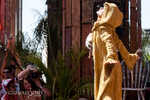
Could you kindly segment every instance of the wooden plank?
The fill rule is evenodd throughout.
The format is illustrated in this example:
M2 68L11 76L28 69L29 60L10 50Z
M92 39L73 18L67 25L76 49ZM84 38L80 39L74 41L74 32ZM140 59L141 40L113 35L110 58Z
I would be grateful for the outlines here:
M65 29L66 21L65 23L66 15L65 17L66 11L66 2L65 1L67 0L63 0L62 3L62 43L63 55L65 55Z
M94 69L92 60L88 58L88 53L86 56L82 58L81 63L81 69L80 67L81 71L81 78L84 80L91 80L92 81L94 77L93 78L94 74ZM91 76L92 76L92 77L91 78Z
M81 61L81 76L85 81L85 79L90 80L94 79L92 78L90 77L94 75L93 72L93 68L92 59L89 59L88 56L88 52L87 54ZM85 24L82 24L82 35L81 33L82 37L81 44L82 44L82 48L85 48L85 41L87 36L91 31L92 25L89 23Z
M68 49L69 51L72 45L72 28L70 27L66 27L65 30L65 53L69 52L68 51Z
M122 37L122 40L127 49L129 50L129 6L128 8L129 4L128 0L127 0L124 5L125 6L124 10L123 14L124 12L124 21L123 25L124 29L124 36L121 36L125 38L123 39Z
M4 44L4 34L5 26L4 28L5 24L4 22L5 14L5 0L1 0L1 7L0 5L1 11L1 17L0 21L1 19L2 30L0 36L1 34L0 39L2 44Z
M141 20L141 0L137 0L137 9L138 17L137 15L138 19L138 34L137 38L138 42L138 48L142 48L142 40L141 42L142 37L142 33Z
M131 3L130 12L131 12L130 17L130 46L131 52L135 52L137 48L137 17L136 4L136 0L131 0L130 5Z
M72 0L66 0L65 4L66 2L66 8L65 9L66 13L65 14L66 18L65 22L66 20L66 26L69 27L67 26L72 26Z
M80 0L72 0L72 47L76 53L77 52L80 51L80 32L81 34L80 27Z
M82 23L85 23L93 21L92 20L92 9L93 11L92 6L92 0L84 0L84 2L82 4Z
M85 42L86 38L91 31L92 25L89 23L85 24L82 24L82 35L81 33L82 38L81 42L82 46L82 48L85 48Z

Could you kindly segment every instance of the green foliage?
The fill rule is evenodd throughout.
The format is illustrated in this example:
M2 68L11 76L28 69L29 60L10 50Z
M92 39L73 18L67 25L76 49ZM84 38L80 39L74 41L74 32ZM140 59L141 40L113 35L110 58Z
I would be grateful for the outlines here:
M57 60L55 60L55 62L54 66L50 66L49 68L53 67L54 70L55 68L55 73L53 77L54 78L53 81L54 85L53 83L53 100L70 100L68 99L72 98L72 100L76 100L79 95L79 93L80 81L77 81L76 72L77 74L79 70L80 61L83 56L85 56L86 52L83 50L79 53L76 55L74 53L71 49L66 55L66 57L62 56L60 52L59 55L58 53ZM70 62L72 63L69 63Z
M150 61L150 55L149 50L150 44L149 46L150 42L150 37L149 32L147 32L143 30L142 35L142 49L143 57L143 61L146 62L147 60Z
M150 37L149 33L143 30L142 35L142 50L144 55L147 55L149 53L148 50L150 42Z
M94 89L94 84L93 80L91 80L81 79L80 82L78 89L79 98L80 97L87 97L95 95L93 94L94 92L93 93Z
M144 62L149 61L150 61L150 54L148 53L147 53L143 55L143 60Z
M34 47L36 51L37 50L39 46L41 46L43 49L43 46L46 46L48 44L46 43L42 44L42 43L44 39L45 40L46 40L48 35L48 20L47 16L45 17L43 17L40 19L38 24L34 30L34 37L32 41L29 42L32 44L34 43ZM40 44L42 45L40 45L38 44Z

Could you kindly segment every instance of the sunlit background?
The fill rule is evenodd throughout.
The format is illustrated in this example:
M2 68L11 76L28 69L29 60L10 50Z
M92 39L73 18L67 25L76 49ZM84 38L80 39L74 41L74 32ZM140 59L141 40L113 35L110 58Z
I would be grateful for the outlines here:
M23 27L23 32L25 35L26 36L31 38L31 39L33 38L33 34L34 30L38 23L41 17L45 15L45 11L47 10L46 0L23 0L23 10L22 14L24 15L22 17L23 21L22 19ZM47 66L47 54L46 47L41 51L42 53L42 59L43 63Z
M37 23L38 19L41 16L39 15L44 15L44 13L47 8L45 2L45 0L23 0L23 32L26 33L30 34L30 36L32 36L33 30L34 28ZM142 4L142 9L140 10L142 10L141 14L142 22L142 28L145 29L146 29L150 28L150 8L149 3L150 5L150 0L141 0Z
M142 22L142 28L145 29L150 29L150 7L149 3L150 5L150 0L141 0L142 4L142 10L141 14L142 20L141 18Z
M22 19L23 23L23 32L26 33L28 33L31 37L33 32L33 31L38 22L38 18L39 19L41 15L44 15L45 11L47 8L46 3L45 5L46 0L23 0L23 21Z
M23 17L22 15L23 19L23 33L30 37L31 38L33 37L33 33L34 29L36 26L41 16L43 16L47 8L46 3L45 5L46 1L47 0L23 0ZM141 13L142 29L150 29L150 13L149 9L150 11L149 3L150 5L150 0L141 0L142 4L142 9L141 7L142 12ZM45 55L46 55L45 51L44 54Z

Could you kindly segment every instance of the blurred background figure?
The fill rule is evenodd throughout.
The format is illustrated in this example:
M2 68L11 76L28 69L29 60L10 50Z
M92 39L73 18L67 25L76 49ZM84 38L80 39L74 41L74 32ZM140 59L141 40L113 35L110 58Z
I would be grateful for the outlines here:
M31 65L27 65L26 69L22 71L18 74L18 78L20 82L20 89L21 93L23 91L27 92L25 93L27 94L23 94L22 96L23 100L39 100L43 99L41 97L43 94L46 98L47 97L51 96L51 94L49 90L47 88L43 87L44 83L41 79L41 75L43 75L34 67L36 66ZM32 93L31 95L27 93L31 93Z

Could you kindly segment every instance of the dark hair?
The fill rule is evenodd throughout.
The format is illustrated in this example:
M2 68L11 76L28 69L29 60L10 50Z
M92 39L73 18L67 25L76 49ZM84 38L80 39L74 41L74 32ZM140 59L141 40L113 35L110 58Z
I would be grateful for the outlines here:
M15 70L16 68L16 66L14 65L10 65L11 68Z
M27 82L31 84L31 90L34 91L38 91L39 89L39 88L35 83L30 77L28 77L23 80L21 80L19 81L20 85L20 90L22 91L26 91L24 85L24 80L25 80L29 81Z
M19 65L15 57L13 55L11 59L13 60L11 61L15 61L14 62L18 67Z
M11 73L12 72L12 68L8 67L5 67L3 71L3 73L5 69L6 70L5 73Z
M33 78L27 77L26 79L31 85L32 90L39 90L39 88L32 79Z
M4 70L8 70L8 72L13 72L11 71L16 69L17 68L13 65L9 65L5 67Z
M14 80L13 78L7 85L8 89L12 83L13 85L15 81Z
M36 65L32 63L29 63L31 64L27 64L30 65L38 70L36 72L30 71L28 75L28 77L33 78L37 78L41 77L42 73L43 72L41 72L35 67ZM27 65L26 65L26 66L27 66Z
M29 65L33 65L33 63L31 62L26 62L28 63L24 64L25 67Z

